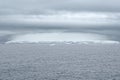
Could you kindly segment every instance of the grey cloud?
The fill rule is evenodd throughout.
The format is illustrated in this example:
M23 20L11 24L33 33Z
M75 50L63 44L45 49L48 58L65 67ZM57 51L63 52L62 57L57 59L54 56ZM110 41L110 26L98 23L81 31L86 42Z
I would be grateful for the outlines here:
M0 42L3 42L9 40L11 36L15 35L16 33L31 32L50 32L54 31L59 32L71 32L75 33L76 32L81 33L79 32L88 33L93 33L97 34L104 35L108 36L110 39L120 41L120 31L119 33L120 27L120 15L114 16L114 12L116 14L117 12L120 13L120 4L119 6L120 0L0 0L0 32L4 30L10 31L13 32L14 30L15 34L8 34L1 36L0 37ZM43 15L47 16L48 15L59 14L60 10L61 11L76 13L84 11L88 12L92 12L96 13L98 12L105 13L103 12L109 13L109 12L111 13L107 19L100 18L98 17L102 15L97 14L97 20L99 21L95 22L92 18L94 18L94 16L89 19L88 21L93 21L93 23L100 23L96 25L90 25L86 23L84 23L88 25L78 25L74 24L70 25L75 21L72 22L72 20L66 24L64 24L66 20L63 21L63 23L54 23L54 21L60 20L58 19L60 18L53 19L53 21L52 25L51 23L42 23L42 22L38 24L38 22L34 20L30 19L32 21L30 22L28 21L24 22L25 19L22 19L22 17L20 22L19 17L11 17L15 15L21 15L25 16L32 15L38 16L39 15ZM6 16L11 16L5 19L4 17ZM114 22L113 23L113 24L110 23ZM107 24L107 25L104 24L108 23ZM47 22L47 19L46 20ZM33 23L34 22L36 23Z
M120 4L119 6L120 1L118 0L0 0L0 14L38 14L42 13L46 12L45 13L50 10L61 10L76 11L102 11L100 12L104 11L106 12L109 11L113 11L118 12L120 11L119 7L120 9Z
M12 39L10 38L14 35L3 35L5 36L0 36L0 43L4 43L10 40Z

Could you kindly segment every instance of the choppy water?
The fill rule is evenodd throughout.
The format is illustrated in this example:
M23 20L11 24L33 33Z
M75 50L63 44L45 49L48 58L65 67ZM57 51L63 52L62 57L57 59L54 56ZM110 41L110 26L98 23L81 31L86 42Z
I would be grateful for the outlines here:
M118 44L72 44L58 43L54 43L56 44L1 44L0 47L0 80L120 80L120 45Z

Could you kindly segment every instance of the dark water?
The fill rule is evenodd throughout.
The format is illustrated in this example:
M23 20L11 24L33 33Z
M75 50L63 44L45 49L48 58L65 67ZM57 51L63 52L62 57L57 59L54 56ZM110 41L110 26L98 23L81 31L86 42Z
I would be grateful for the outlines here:
M120 45L118 44L87 44L89 45L81 44L69 44L61 43L58 43L54 44L1 44L0 47L0 80L120 80Z

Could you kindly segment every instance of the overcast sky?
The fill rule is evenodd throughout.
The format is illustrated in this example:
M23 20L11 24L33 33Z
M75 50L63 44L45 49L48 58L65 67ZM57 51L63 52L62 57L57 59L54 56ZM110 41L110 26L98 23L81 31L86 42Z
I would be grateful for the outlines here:
M1 42L5 42L9 40L14 36L19 35L25 35L31 33L33 34L36 33L61 33L86 33L98 35L105 36L107 39L108 40L120 41L120 31L119 33L120 27L120 4L119 6L120 0L0 0L0 40Z
M50 10L56 10L54 11L58 10L59 12L59 10L76 11L105 11L105 12L109 11L112 12L110 11L119 12L120 10L120 4L119 6L120 1L118 0L0 0L0 10L1 14L21 14L19 13L24 14L38 14L46 12Z

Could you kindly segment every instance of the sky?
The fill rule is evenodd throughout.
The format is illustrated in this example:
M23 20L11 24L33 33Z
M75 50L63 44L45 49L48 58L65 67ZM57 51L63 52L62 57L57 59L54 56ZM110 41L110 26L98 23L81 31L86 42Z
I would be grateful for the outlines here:
M0 0L0 43L9 42L30 42L49 41L120 41L120 31L119 33L120 27L120 4L119 6L120 0Z

